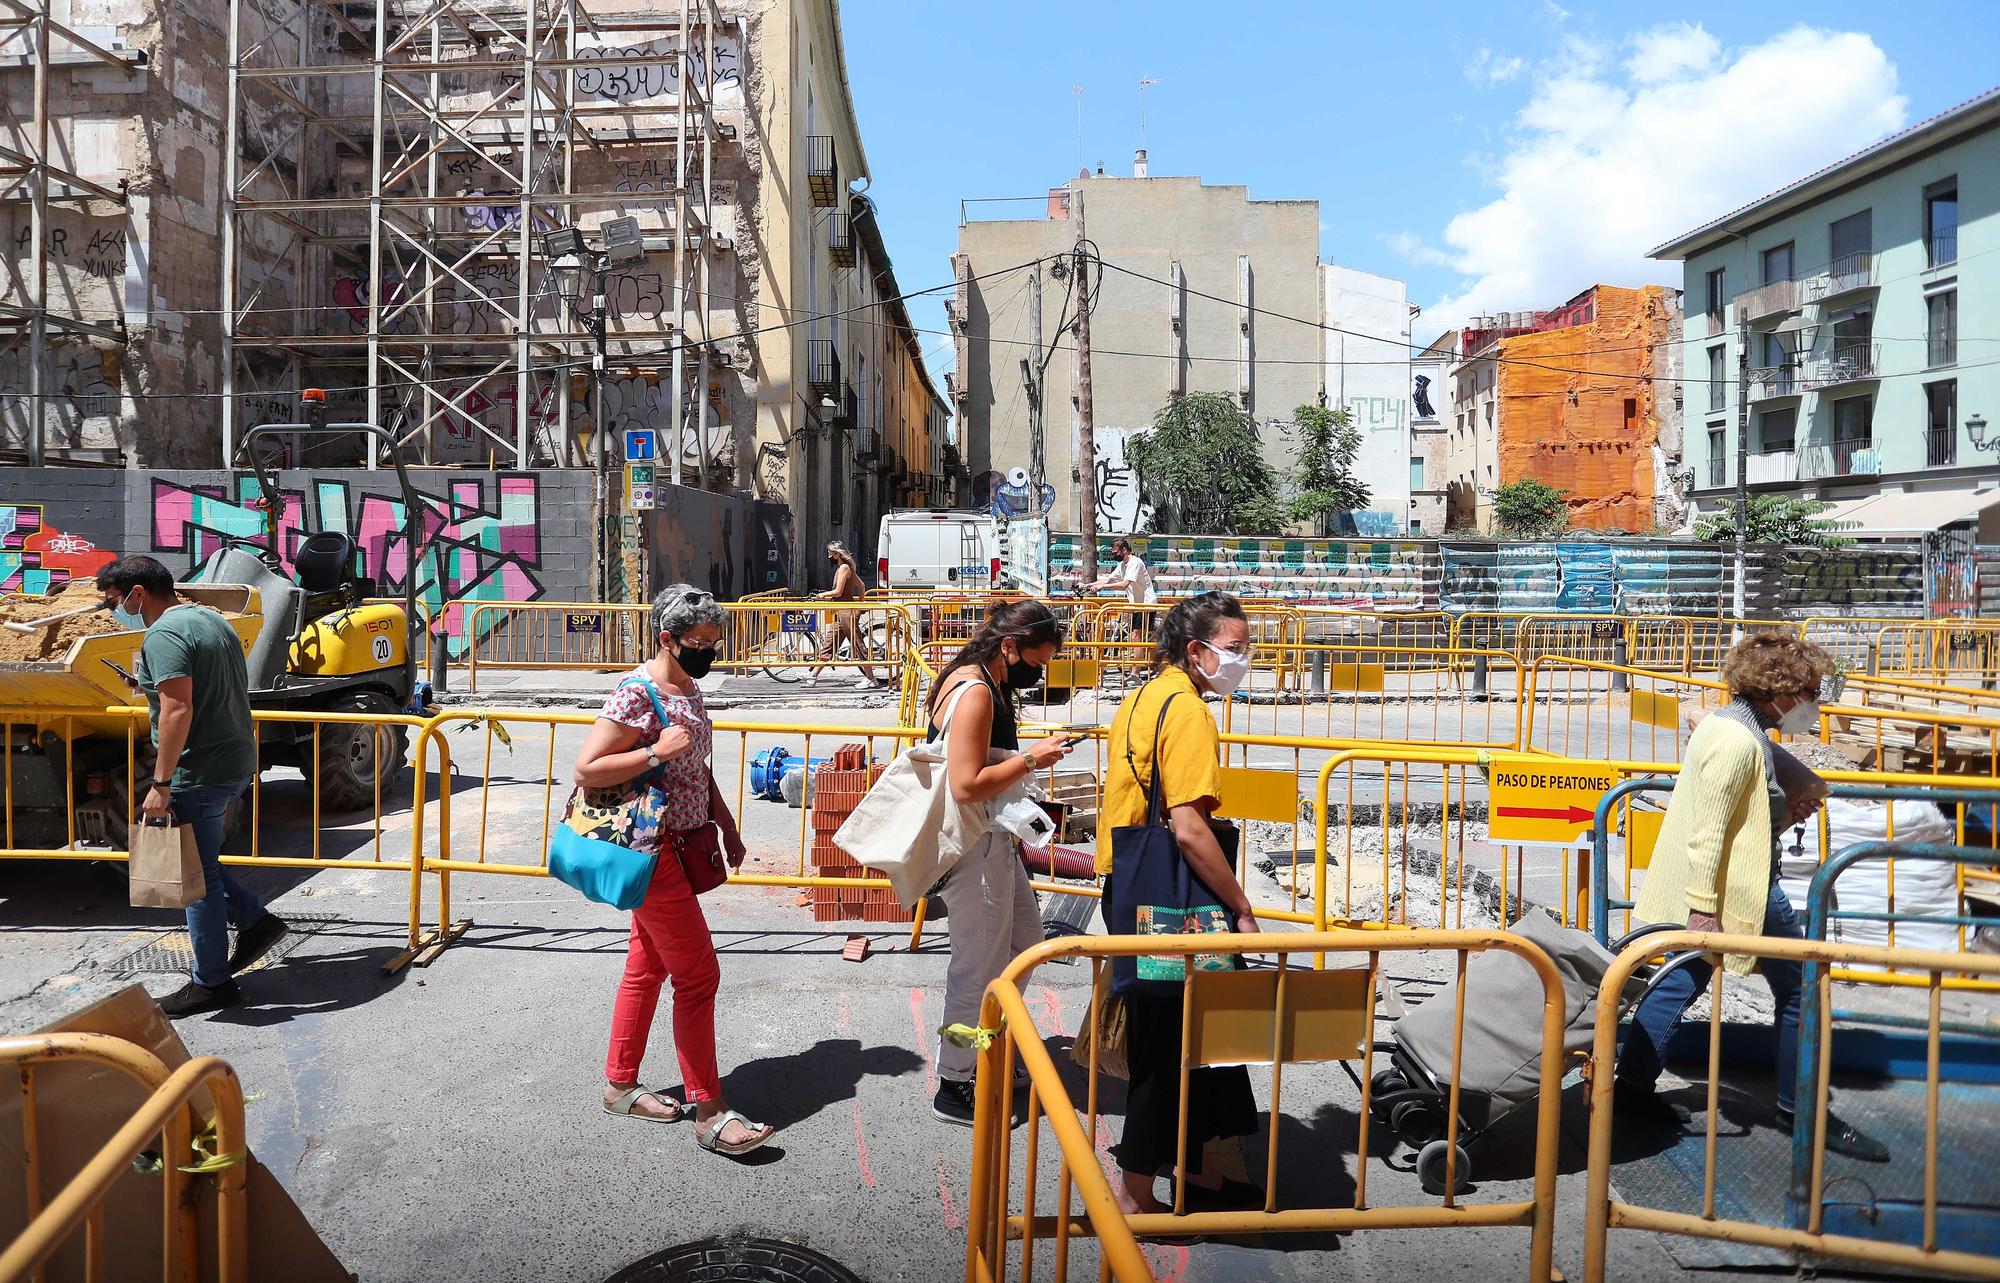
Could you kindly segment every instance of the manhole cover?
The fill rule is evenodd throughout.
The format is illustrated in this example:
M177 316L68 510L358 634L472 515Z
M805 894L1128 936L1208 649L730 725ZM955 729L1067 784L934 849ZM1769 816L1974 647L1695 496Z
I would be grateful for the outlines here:
M863 1283L858 1275L823 1254L806 1247L780 1240L738 1236L726 1236L695 1241L671 1248L638 1261L607 1279L604 1283Z
M192 943L187 931L183 929L162 933L138 948L106 964L104 970L125 977L148 974L177 974L191 971L193 964ZM246 973L267 968L292 953L310 936L339 920L332 915L287 915L284 919L291 930L264 955L247 969Z

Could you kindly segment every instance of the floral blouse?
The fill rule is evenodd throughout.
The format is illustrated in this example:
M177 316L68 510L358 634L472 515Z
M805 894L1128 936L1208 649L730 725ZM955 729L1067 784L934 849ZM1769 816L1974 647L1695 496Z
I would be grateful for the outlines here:
M710 821L710 760L713 728L699 690L684 697L656 687L642 666L626 676L602 708L599 717L637 730L641 745L653 743L665 729L658 720L646 688L652 685L670 722L687 730L693 742L689 751L664 763L655 774L662 797L661 824L668 831L683 831L700 827Z

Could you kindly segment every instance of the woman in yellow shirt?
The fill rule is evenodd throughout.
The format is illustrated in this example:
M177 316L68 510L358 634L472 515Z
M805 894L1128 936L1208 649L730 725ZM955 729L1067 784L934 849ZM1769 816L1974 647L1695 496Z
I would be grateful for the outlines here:
M1721 675L1733 694L1732 702L1702 720L1689 742L1634 911L1641 921L1686 924L1688 930L1802 938L1798 919L1778 880L1778 833L1802 818L1781 786L1771 730L1804 735L1817 729L1822 685L1837 669L1827 651L1794 635L1770 632L1751 635L1735 645L1724 658ZM1654 1093L1666 1048L1685 1010L1703 990L1711 971L1705 961L1690 961L1667 975L1636 1009L1617 1070L1613 1104L1619 1118L1672 1131L1686 1122L1678 1110ZM1761 968L1776 1003L1775 1105L1781 1125L1792 1126L1797 1071L1801 967L1795 961L1764 959ZM1829 1112L1827 1148L1871 1161L1885 1161L1888 1153L1879 1143ZM1724 967L1733 974L1748 975L1756 959L1729 954ZM1816 796L1803 805L1805 815L1817 806Z
M1155 647L1155 676L1124 703L1110 730L1106 788L1099 823L1098 871L1112 873L1111 830L1146 823L1148 786L1158 774L1165 812L1183 858L1241 932L1256 932L1259 926L1210 818L1220 801L1219 733L1202 697L1206 692L1228 698L1249 673L1251 643L1245 614L1237 600L1218 591L1180 601L1161 621ZM1123 1137L1116 1153L1123 1179L1113 1192L1127 1214L1169 1210L1155 1194L1155 1180L1177 1162L1182 1018L1182 999L1134 991L1126 996L1129 1080ZM1247 1069L1238 1067L1192 1069L1188 1097L1188 1203L1262 1206L1263 1193L1204 1170L1205 1143L1254 1132L1258 1118ZM1107 925L1112 921L1109 879L1102 908Z

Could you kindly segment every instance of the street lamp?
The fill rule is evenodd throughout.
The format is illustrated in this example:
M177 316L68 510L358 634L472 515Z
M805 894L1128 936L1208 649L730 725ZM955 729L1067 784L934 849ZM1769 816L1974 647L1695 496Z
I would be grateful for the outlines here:
M1980 415L1975 413L1964 422L1974 450L1983 451L2000 451L2000 436L1996 436L1994 440L1989 443L1987 439L1988 422Z
M1674 478L1677 489L1681 498L1685 501L1691 498L1696 488L1696 471L1690 467L1680 473Z

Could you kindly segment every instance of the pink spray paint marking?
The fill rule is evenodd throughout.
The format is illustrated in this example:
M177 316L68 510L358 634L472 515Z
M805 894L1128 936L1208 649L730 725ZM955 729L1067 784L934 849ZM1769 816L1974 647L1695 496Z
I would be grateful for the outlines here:
M944 1217L947 1227L952 1230L963 1229L963 1221L955 1207L948 1184L945 1160L940 1158L937 1163L938 1190Z
M858 1095L850 1101L858 1164L864 1186L874 1189L876 1182L869 1165L865 1137L865 1128ZM852 1037L852 1032L849 1011L849 994L843 990L839 995L837 1011L837 1028L842 1037Z
M923 1016L923 990L913 986L910 991L911 996L910 1005L916 1036L916 1045L918 1053L925 1063L929 1090L934 1096L938 1082L935 1063L931 1051L931 1033Z

